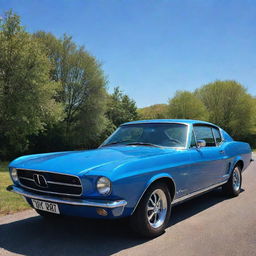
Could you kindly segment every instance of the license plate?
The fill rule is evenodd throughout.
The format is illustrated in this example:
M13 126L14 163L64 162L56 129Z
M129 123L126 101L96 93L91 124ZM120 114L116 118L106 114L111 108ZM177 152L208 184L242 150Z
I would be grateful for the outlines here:
M31 198L33 206L36 209L49 212L57 214L60 214L59 210L58 205L54 203L48 202L32 199Z

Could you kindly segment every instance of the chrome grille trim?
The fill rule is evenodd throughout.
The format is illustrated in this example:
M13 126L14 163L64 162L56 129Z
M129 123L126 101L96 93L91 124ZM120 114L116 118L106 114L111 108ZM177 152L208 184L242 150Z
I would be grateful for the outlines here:
M26 177L18 177L18 179L22 179L32 181L34 182L34 180Z
M66 186L81 187L81 185L72 184L59 182L47 181L47 183L52 184L61 185Z
M31 190L46 194L60 195L61 197L61 195L66 196L76 197L80 197L82 194L82 193L79 195L64 193L60 193L48 191L44 191L42 190L36 189L29 187L28 187L24 185L20 184L21 187Z
M67 186L72 187L80 187L81 189L81 193L79 194L73 194L57 192L50 191L37 189L21 184L20 179L28 180L29 181L34 182L34 179L29 178L25 177L19 177L19 174L18 177L19 181L19 185L24 188L42 193L49 194L64 196L79 197L81 197L83 193L83 188L81 180L78 176L70 174L55 172L41 170L22 168L16 168L18 172L20 170L38 172L55 174L56 175L60 175L78 178L80 185L76 184L72 184L60 182L56 182L49 180L47 180L47 183L51 184Z

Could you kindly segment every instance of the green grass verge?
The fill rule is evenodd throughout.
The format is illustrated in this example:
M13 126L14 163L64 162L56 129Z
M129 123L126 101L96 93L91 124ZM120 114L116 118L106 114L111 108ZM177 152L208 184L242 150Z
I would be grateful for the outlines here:
M6 162L0 162L0 215L4 215L16 212L30 208L29 206L22 197L16 194L6 191L6 187L11 184L12 184L11 177L10 179L8 168L7 169L8 163Z

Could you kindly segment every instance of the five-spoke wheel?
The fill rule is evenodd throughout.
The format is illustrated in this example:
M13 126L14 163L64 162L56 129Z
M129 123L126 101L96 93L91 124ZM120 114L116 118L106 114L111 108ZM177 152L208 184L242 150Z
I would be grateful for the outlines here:
M242 180L241 167L238 165L236 165L233 169L230 177L227 183L222 186L224 193L230 196L238 196L241 190Z
M158 236L163 233L168 223L170 216L171 202L171 198L169 190L165 183L158 182L152 184L147 190L143 196L133 215L132 215L130 219L132 228L137 232L144 236L150 237L154 237Z
M240 189L241 183L241 173L238 167L235 167L234 171L233 172L233 187L234 191L238 191Z
M167 200L164 192L160 189L156 189L151 195L148 201L147 208L148 221L150 225L154 228L157 228L162 225L165 220L167 212Z

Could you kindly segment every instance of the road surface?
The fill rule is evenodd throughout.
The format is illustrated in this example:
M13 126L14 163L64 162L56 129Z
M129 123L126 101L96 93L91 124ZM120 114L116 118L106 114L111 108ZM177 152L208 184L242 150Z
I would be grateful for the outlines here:
M239 197L230 199L223 196L220 190L216 190L173 208L170 224L163 235L152 240L141 239L133 234L129 229L127 221L121 220L110 221L75 219L64 218L53 222L48 222L31 210L11 215L0 217L0 255L20 255L37 256L66 255L70 256L79 255L97 256L106 255L130 255L135 256L144 255L148 256L152 255L199 256L205 256L209 255L220 256L226 255L231 256L236 255L243 256L256 255L256 165L254 161L243 175L243 190Z

